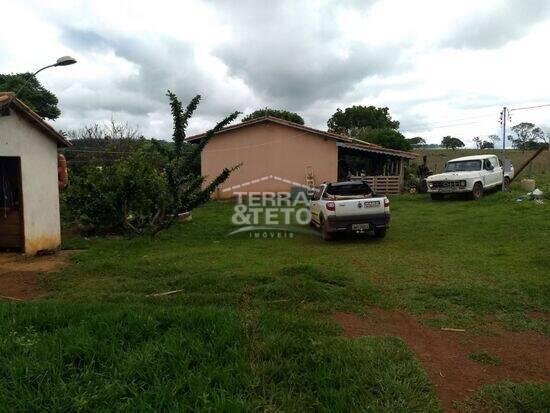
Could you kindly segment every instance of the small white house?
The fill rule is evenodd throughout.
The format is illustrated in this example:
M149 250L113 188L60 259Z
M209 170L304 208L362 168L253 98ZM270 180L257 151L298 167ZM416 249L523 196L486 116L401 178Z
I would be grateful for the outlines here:
M29 255L57 249L61 242L58 176L58 148L71 145L58 132L11 93L0 92L0 250L17 250Z

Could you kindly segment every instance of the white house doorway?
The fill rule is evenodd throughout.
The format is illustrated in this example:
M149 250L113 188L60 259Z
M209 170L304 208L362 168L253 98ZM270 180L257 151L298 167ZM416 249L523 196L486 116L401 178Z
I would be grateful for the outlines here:
M21 162L19 157L0 157L0 250L24 251L23 203L22 196Z

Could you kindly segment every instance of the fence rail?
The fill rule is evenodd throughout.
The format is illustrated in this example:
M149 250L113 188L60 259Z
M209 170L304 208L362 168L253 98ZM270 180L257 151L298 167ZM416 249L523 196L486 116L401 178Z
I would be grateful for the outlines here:
M401 190L400 176L396 175L394 176L351 176L351 180L361 180L366 181L369 185L376 193L385 194L399 194Z

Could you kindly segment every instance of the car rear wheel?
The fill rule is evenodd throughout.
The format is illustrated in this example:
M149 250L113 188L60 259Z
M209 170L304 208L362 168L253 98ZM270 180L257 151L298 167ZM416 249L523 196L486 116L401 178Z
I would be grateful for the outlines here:
M321 220L321 226L320 224L321 230L321 232L323 240L328 241L329 241L333 239L333 235L332 234L329 230L328 222L324 220Z
M379 229L375 229L374 231L375 237L380 238L384 238L386 235L386 228L383 228Z
M473 187L471 194L471 199L476 200L480 199L483 195L483 187L481 183L480 182L476 182Z

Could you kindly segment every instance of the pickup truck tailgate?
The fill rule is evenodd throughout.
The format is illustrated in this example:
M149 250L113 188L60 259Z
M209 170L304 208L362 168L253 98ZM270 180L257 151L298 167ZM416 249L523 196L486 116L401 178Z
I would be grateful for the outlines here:
M336 208L336 216L343 218L350 218L362 216L384 214L384 198L371 198L369 199L361 199L339 200L334 201Z

